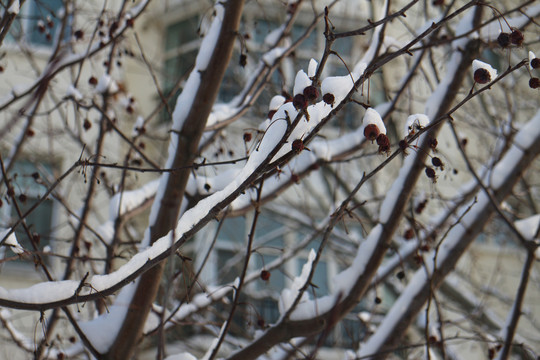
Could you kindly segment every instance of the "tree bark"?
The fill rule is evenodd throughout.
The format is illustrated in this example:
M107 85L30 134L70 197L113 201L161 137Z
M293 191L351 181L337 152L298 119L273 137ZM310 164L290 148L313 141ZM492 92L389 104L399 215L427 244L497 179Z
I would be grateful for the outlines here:
M192 106L184 122L181 131L170 136L178 136L178 145L176 149L172 167L186 169L170 173L155 222L150 227L150 238L151 243L164 236L176 226L185 189L194 160L198 152L198 145L213 105L218 94L219 87L233 51L234 42L237 36L244 0L229 0L223 4L225 11L220 34L206 70L200 73L201 81ZM103 359L112 360L123 360L132 358L137 344L141 339L142 331L152 303L156 297L163 272L165 260L141 276L121 328L113 344Z

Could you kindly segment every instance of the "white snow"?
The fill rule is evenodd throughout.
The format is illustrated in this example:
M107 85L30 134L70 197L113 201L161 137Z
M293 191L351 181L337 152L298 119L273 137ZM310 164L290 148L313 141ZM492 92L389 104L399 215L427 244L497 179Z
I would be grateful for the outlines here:
M483 69L487 70L490 75L490 79L489 82L493 81L497 76L497 70L492 67L491 65L476 59L477 60L473 60L472 67L473 74L479 69Z
M532 70L533 70L533 68L531 64L532 60L536 58L535 54L531 51L530 50L528 54L529 56L529 69Z
M0 286L0 298L6 300L28 304L48 303L68 298L74 295L79 285L79 281L71 280L63 280L65 281L47 282L35 284L26 288L16 289L6 289Z
M354 81L351 75L347 75L343 76L332 76L325 78L322 82L321 86L321 90L322 94L330 94L334 95L335 100L335 104L339 104L348 94L354 85Z
M405 137L413 134L425 127L429 125L430 120L428 116L424 114L413 114L408 117L404 128L404 134L403 134Z
M69 97L73 97L75 100L80 101L83 97L83 96L79 90L72 84L70 84L67 89L66 92L66 96Z
M279 58L284 54L287 49L284 47L276 47L263 55L262 57L262 61L269 66L270 66Z
M192 73L206 70L212 54L218 39L220 32L225 11L224 4L217 2L214 8L215 12L215 16L212 22L208 31L205 36L198 53L196 60L196 69L193 70Z
M315 59L311 58L308 67L308 72L307 74L310 78L315 76L317 70L318 64L318 63Z
M304 264L300 275L294 278L293 282L289 288L284 288L281 293L278 304L278 308L281 315L284 315L291 307L300 293L301 288L306 284L307 280L312 268L316 255L315 251L311 248L308 258L307 262ZM308 293L304 291L301 296L300 303L305 302L309 300Z
M295 79L294 86L293 95L302 94L305 88L311 85L313 83L312 82L309 77L305 72L304 70L299 70L297 74Z
M533 240L538 231L538 229L540 226L540 214L536 214L527 218L513 222L517 229L525 239L529 240Z
M125 286L120 292L112 305L108 307L109 311L104 313L91 321L83 322L79 322L79 325L90 342L100 353L106 353L115 340L118 333L123 323L123 320L131 303L131 299L137 287L137 282L134 282Z
M277 95L273 97L272 98L269 104L269 109L270 111L274 110L278 110L280 106L284 104L286 100L282 95Z
M147 183L140 188L115 194L111 199L109 203L109 219L114 221L118 215L126 214L128 212L136 208L155 195L159 185L159 179L157 179Z
M514 145L520 148L527 148L533 145L540 135L540 109L532 119L525 124L516 135L514 141Z
M509 174L508 169L512 168L516 161L520 159L523 154L524 149L531 147L536 142L540 136L540 111L538 111L535 116L522 127L516 135L512 146L501 160L497 164L493 169L490 175L490 184L492 188L496 189L500 188Z
M135 123L134 122L132 133L132 137L138 136L140 133L140 131L138 131L144 127L144 118L141 116L137 116Z
M119 88L118 87L117 83L113 80L109 74L105 73L99 78L97 86L96 84L96 92L101 93L107 93L105 92L113 93L117 92Z
M368 357L377 353L386 340L386 334L394 328L397 322L401 320L403 314L408 308L411 301L420 294L423 286L427 280L425 269L419 269L414 275L408 285L393 305L390 310L386 315L374 334L370 337L366 343L361 346L358 352L358 357Z
M8 9L8 13L15 15L19 14L20 10L20 4L19 0L15 0L12 4Z
M368 108L365 113L363 119L363 128L370 124L373 124L377 126L381 134L386 134L386 128L382 119L380 115L376 110L372 108Z
M273 30L265 37L264 42L267 46L271 47L276 46L283 33L284 29L285 30L286 25L285 23Z
M337 295L347 296L360 275L363 273L366 264L374 250L375 250L378 238L381 236L383 229L382 225L378 223L372 230L364 241L363 240L358 248L353 264L335 276L332 281L333 285L333 289L332 292Z
M12 232L6 239L3 244L3 245L7 246L16 254L22 254L25 252L24 248L20 245L16 237L15 232ZM8 234L11 229L5 229L0 231L0 241Z

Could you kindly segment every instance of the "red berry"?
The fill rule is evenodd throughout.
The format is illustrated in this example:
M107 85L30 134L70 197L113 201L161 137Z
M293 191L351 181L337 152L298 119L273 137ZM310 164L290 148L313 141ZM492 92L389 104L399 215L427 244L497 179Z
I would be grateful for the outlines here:
M260 274L260 278L264 281L268 281L270 279L271 275L271 273L270 272L266 270L262 270Z
M523 34L517 29L513 29L512 33L510 35L510 39L511 43L517 46L521 46L523 44L524 38Z
M407 240L409 240L413 238L414 238L414 230L412 228L408 228L404 233L403 237Z
M372 141L376 140L380 133L380 131L376 124L368 124L364 129L364 135L368 140Z
M510 34L503 32L501 32L498 37L497 40L497 41L502 48L505 48L509 46L510 44Z
M491 76L488 70L487 70L483 68L478 68L474 73L474 81L480 84L485 84L491 81Z
M377 297L375 299L375 303L377 304L381 304L382 302L381 298Z
M408 140L403 139L401 140L400 140L398 144L400 149L405 153L409 146L409 143L406 141Z
M302 94L298 94L294 96L293 100L293 104L296 109L304 109L307 107L308 103L306 97Z
M243 138L244 142L250 142L252 139L252 134L250 132L246 132L243 134Z
M390 149L390 143L389 139L386 135L381 133L381 134L378 135L376 141L379 146L379 153L388 152Z
M83 128L86 130L89 130L92 126L91 122L87 119L85 119L83 124Z
M276 110L270 110L268 113L267 117L270 119L272 119L272 118L276 112Z
M441 169L444 165L440 159L441 158L435 157L434 156L431 160L433 166L437 167L441 167Z
M35 134L34 130L30 128L28 128L26 132L26 135L30 137L33 137Z
M239 64L243 69L247 64L247 55L245 54L241 54L239 60Z
M417 204L417 206L415 208L415 213L417 214L421 214L425 208L427 204L427 199Z
M330 93L327 93L323 95L323 101L327 104L333 106L335 101L335 99L334 95Z
M292 143L291 147L294 152L299 153L305 149L304 144L302 140L300 139L295 139Z
M536 69L540 68L540 60L539 58L535 58L530 61L530 66L535 69Z
M96 77L92 76L91 76L88 81L90 85L94 85L93 86L97 85L98 81Z
M317 88L314 86L308 86L303 90L303 94L308 101L311 102L315 101L318 98L319 94Z
M540 87L540 78L534 77L529 80L529 87L533 89L536 89Z
M293 182L298 184L300 182L300 178L299 175L293 173L291 176L291 179Z
M436 177L435 170L431 167L426 167L425 172L427 177L431 179L435 182Z
M84 34L84 32L83 31L79 29L80 30L76 30L73 34L76 40L81 40L83 38Z

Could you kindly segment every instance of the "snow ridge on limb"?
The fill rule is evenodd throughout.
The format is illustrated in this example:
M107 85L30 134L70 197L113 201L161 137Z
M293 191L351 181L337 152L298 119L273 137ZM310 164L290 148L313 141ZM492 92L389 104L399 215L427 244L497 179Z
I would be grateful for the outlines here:
M385 350L390 350L402 332L407 319L413 319L427 300L431 289L435 288L443 281L445 277L455 266L460 257L481 230L494 211L489 198L481 188L477 195L477 201L463 217L459 224L451 229L439 250L435 265L432 258L426 259L426 267L418 270L410 281L408 285L394 304L375 333L361 349L358 354L361 357L367 357ZM529 140L525 145L513 143L511 150L502 158L494 169L493 174L497 180L490 184L495 198L500 202L509 194L520 175L529 165L540 152L540 112L538 112L517 135L516 140L524 136ZM426 269L431 273L426 274ZM468 204L463 208L469 208Z
M410 196L415 184L424 168L423 163L429 148L427 134L435 135L443 122L439 121L436 125L432 125L430 131L420 136L420 146L421 150L407 157L398 177L386 197L381 210L379 224L373 230L358 251L353 270L344 270L351 275L356 275L355 281L348 281L344 286L339 288L341 293L314 300L319 305L333 302L328 298L334 297L334 303L330 311L326 312L319 311L311 317L307 318L302 315L294 320L282 321L270 329L251 344L233 355L228 359L240 359L251 358L263 353L273 345L289 338L281 333L288 331L289 337L302 336L314 333L324 328L329 313L335 318L341 316L356 305L358 298L363 295L369 286L386 252L386 244L391 239L403 214L403 210ZM438 119L443 117L449 109L457 93L456 89L460 87L474 58L476 39L463 38L457 41L453 48L453 55L445 76L429 100L425 113L430 119ZM474 29L480 18L483 6L476 6L478 2L471 2L458 10L441 21L447 21L474 5L473 16L467 16L457 25L461 29ZM405 51L430 33L430 29L438 28L440 23L427 30L422 35L403 47L401 51ZM400 54L399 51L384 58L379 65L384 64ZM373 71L370 65L365 72ZM308 301L303 307L309 305ZM335 299L340 299L337 304Z

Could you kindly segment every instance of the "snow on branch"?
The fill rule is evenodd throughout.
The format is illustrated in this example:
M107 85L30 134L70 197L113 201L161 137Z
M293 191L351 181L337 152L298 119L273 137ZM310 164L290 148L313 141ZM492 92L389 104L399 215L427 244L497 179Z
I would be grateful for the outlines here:
M389 340L395 338L402 328L405 319L412 319L426 301L430 288L437 287L448 272L454 268L461 255L483 227L493 210L490 200L483 190L479 190L476 201L473 205L467 204L463 206L463 211L467 211L463 216L459 224L451 229L441 245L437 254L435 264L432 257L426 260L426 268L419 269L394 304L375 333L359 351L358 356L367 356L378 353L384 348L388 348L393 343ZM489 185L500 202L511 190L522 170L527 167L540 151L540 111L518 132L512 147L498 163L492 171L494 181Z

